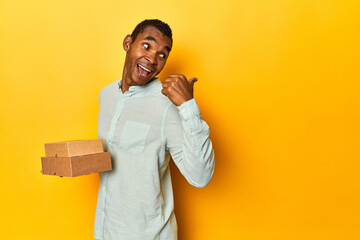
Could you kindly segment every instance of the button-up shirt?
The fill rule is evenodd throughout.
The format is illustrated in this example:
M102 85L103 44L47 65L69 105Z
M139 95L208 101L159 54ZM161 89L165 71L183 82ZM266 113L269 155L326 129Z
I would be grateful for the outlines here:
M170 155L180 171L190 184L197 187L205 187L211 179L214 169L214 154L211 142L209 138L209 127L201 118L198 106L194 98L177 107L165 96L161 93L162 85L158 78L142 86L132 86L124 94L121 90L121 79L108 85L101 90L99 98L98 137L104 140L105 148L111 153L113 170L99 174L100 178L95 218L94 238L104 240L170 240L177 239L177 226L174 212L173 193L169 165Z

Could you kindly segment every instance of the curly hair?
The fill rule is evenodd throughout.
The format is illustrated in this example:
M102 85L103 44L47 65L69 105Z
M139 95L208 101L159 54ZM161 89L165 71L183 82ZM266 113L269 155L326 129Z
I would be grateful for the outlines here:
M171 46L173 44L172 33L172 31L169 25L166 23L160 20L156 19L146 19L138 24L135 28L131 34L132 40L132 42L134 42L138 34L142 32L146 27L151 26L155 27L157 29L165 35L170 38L171 42Z

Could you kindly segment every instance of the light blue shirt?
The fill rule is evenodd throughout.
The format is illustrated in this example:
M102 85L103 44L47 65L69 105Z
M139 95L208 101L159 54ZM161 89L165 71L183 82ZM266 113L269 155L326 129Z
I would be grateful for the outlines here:
M112 158L113 170L99 174L100 180L95 219L94 238L104 240L172 240L177 239L177 226L174 212L173 193L169 165L170 155L182 174L192 186L205 187L209 182L214 172L214 153L209 136L209 127L201 118L199 109L194 98L177 107L165 96L161 93L162 85L158 78L143 86L132 86L123 94L121 90L121 80L117 80L101 90L99 98L98 137L104 139L105 147L111 154Z

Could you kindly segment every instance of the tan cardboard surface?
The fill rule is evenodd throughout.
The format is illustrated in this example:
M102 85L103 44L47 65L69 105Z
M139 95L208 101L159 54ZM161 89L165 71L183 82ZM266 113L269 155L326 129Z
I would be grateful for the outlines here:
M93 154L81 156L67 157L41 157L42 170L42 174L47 175L63 176L72 177L94 173L102 172L112 170L111 157L110 152L105 152L101 153Z
M81 140L69 141L50 143L46 143L45 146L45 156L48 157L66 157L79 156L98 153L104 152L102 139L95 139L93 140Z

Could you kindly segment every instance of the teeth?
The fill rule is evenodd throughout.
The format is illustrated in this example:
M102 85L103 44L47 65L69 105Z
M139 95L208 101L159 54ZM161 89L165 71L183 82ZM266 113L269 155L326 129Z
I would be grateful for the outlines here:
M148 69L139 64L137 65L146 71L149 72L150 72L152 71Z

